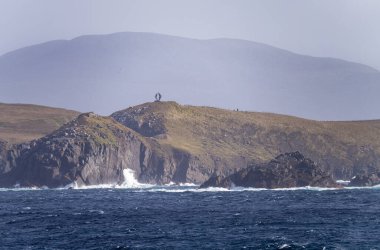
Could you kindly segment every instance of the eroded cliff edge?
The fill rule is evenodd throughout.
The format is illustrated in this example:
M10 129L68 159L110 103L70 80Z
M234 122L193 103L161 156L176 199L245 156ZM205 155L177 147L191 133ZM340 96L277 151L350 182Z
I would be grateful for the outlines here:
M123 170L128 168L134 171L136 176L140 181L148 183L166 183L172 181L185 182L182 168L186 168L189 164L188 155L183 152L162 146L152 139L144 137L132 130L120 124L109 117L103 117L90 113L86 113L52 133L40 139L8 149L4 142L3 147L0 165L2 172L0 179L1 186L11 187L16 185L23 186L34 186L61 187L75 182L79 185L114 184L119 184L124 181Z

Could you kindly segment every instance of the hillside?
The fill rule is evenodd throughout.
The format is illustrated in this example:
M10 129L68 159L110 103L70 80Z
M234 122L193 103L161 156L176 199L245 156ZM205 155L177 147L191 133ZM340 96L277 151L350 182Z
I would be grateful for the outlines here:
M148 33L125 32L107 35L93 35L83 36L70 40L58 40L23 48L0 56L0 99L4 102L26 102L67 108L85 112L92 111L104 115L126 107L152 100L157 91L161 91L164 100L174 100L184 104L214 106L232 109L264 111L321 120L343 120L376 119L380 117L380 100L377 95L380 91L380 72L365 65L332 58L321 58L301 55L263 44L249 41L230 39L200 40Z
M183 106L173 102L155 102L132 107L112 114L113 118L143 135L154 138L162 145L168 145L188 153L213 169L230 172L250 162L266 162L282 153L300 151L305 155L333 172L333 176L337 179L347 179L360 172L372 172L380 169L380 120L343 122L322 122L309 120L288 116L266 113L233 111L207 107Z
M215 175L222 177L230 175L249 166L254 166L270 162L279 155L298 151L313 163L311 174L307 178L314 178L314 173L322 173L333 180L343 179L347 180L357 175L367 175L380 172L380 120L343 122L320 122L282 115L267 113L235 111L215 108L180 105L175 102L155 102L146 103L113 113L110 118L91 113L85 113L43 137L23 144L13 145L0 144L0 187L12 187L18 183L22 186L38 186L59 187L74 183L79 185L120 184L124 181L123 171L134 171L136 178L143 183L161 184L190 182L200 184ZM277 172L286 171L280 165ZM298 176L298 170L289 177ZM285 164L291 173L291 165ZM272 176L271 172L264 171L268 176Z
M20 104L6 104L0 103L0 140L7 141L11 143L18 143L25 142L42 137L52 132L62 126L62 125L75 118L79 113L75 111L34 105Z

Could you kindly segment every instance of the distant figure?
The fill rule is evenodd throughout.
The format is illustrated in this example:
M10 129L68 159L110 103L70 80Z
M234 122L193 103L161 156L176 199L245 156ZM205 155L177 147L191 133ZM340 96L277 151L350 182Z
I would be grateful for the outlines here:
M155 94L155 102L160 102L162 96L159 92Z

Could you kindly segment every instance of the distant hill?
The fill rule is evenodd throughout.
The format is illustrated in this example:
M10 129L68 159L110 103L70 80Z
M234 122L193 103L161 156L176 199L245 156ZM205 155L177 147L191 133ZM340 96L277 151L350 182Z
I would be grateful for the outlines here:
M7 141L11 143L19 143L28 141L42 137L52 132L62 126L62 125L75 118L79 113L75 111L34 105L20 104L6 104L0 103L0 140Z
M0 56L0 101L5 102L26 102L67 108L82 111L92 111L102 114L109 114L124 107L152 100L155 93L159 90L163 95L163 100L173 100L183 103L197 105L216 106L231 109L265 111L321 120L351 120L380 118L380 97L380 72L365 65L329 58L320 58L301 55L255 42L227 39L198 40L157 34L125 32L107 35L93 35L83 36L70 40L58 40L24 48Z

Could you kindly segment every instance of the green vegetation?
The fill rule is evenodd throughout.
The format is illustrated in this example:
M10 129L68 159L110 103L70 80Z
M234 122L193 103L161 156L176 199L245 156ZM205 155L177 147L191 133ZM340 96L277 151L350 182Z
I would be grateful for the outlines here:
M0 139L12 143L20 143L39 138L59 128L59 127L75 118L79 113L75 111L34 105L16 104L0 104Z

